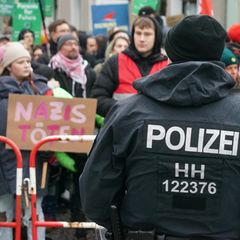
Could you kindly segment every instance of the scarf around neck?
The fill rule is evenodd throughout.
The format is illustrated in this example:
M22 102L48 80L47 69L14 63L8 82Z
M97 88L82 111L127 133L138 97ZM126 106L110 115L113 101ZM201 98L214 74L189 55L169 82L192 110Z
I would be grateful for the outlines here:
M87 78L85 73L85 69L87 64L87 62L83 60L80 54L79 55L77 59L72 59L66 58L63 54L59 53L57 53L57 54L53 56L50 62L50 66L55 70L56 69L60 69L65 72L67 76L71 78L73 80L73 84L72 95L75 96L75 94L74 87L76 82L80 84L81 84L81 88L83 89L83 97L86 98L86 88Z

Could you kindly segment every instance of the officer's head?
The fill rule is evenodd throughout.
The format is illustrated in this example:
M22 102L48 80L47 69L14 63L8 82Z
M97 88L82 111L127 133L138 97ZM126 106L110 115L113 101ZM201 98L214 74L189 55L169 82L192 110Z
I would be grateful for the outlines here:
M221 57L224 48L225 40L227 36L225 29L221 25L217 20L209 16L205 15L193 15L185 18L171 29L168 32L165 45L165 49L168 56L172 62L197 61L219 61Z

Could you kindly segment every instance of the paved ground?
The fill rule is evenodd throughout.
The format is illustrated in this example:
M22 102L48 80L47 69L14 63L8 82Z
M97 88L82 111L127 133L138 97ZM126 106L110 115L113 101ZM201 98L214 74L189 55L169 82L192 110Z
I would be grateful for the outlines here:
M88 231L88 233L86 237L78 237L78 239L75 235L76 229L58 228L48 228L45 236L52 240L95 240L95 232L94 230L90 231ZM57 219L60 221L69 221L70 217L70 215L68 211L64 212L66 213L58 213L57 215Z

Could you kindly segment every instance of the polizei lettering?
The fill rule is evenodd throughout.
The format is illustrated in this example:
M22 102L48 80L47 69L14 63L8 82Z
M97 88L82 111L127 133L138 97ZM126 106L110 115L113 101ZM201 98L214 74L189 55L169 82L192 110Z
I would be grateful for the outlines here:
M146 149L159 149L156 151L176 151L196 153L218 154L232 156L237 156L238 152L239 138L239 131L233 131L229 130L208 128L204 128L193 126L179 127L181 126L173 126L165 127L164 125L154 124L147 124L146 127L147 132L145 145Z

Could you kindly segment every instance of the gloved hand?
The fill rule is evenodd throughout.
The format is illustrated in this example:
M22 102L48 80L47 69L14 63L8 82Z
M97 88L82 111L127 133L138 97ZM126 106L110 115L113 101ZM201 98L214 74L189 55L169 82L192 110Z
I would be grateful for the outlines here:
M73 172L77 172L74 166L75 165L75 161L66 153L62 152L57 152L56 151L55 156L60 165L65 168Z
M101 128L103 126L104 122L104 117L100 116L102 115L96 114L95 119L95 123L97 128Z

